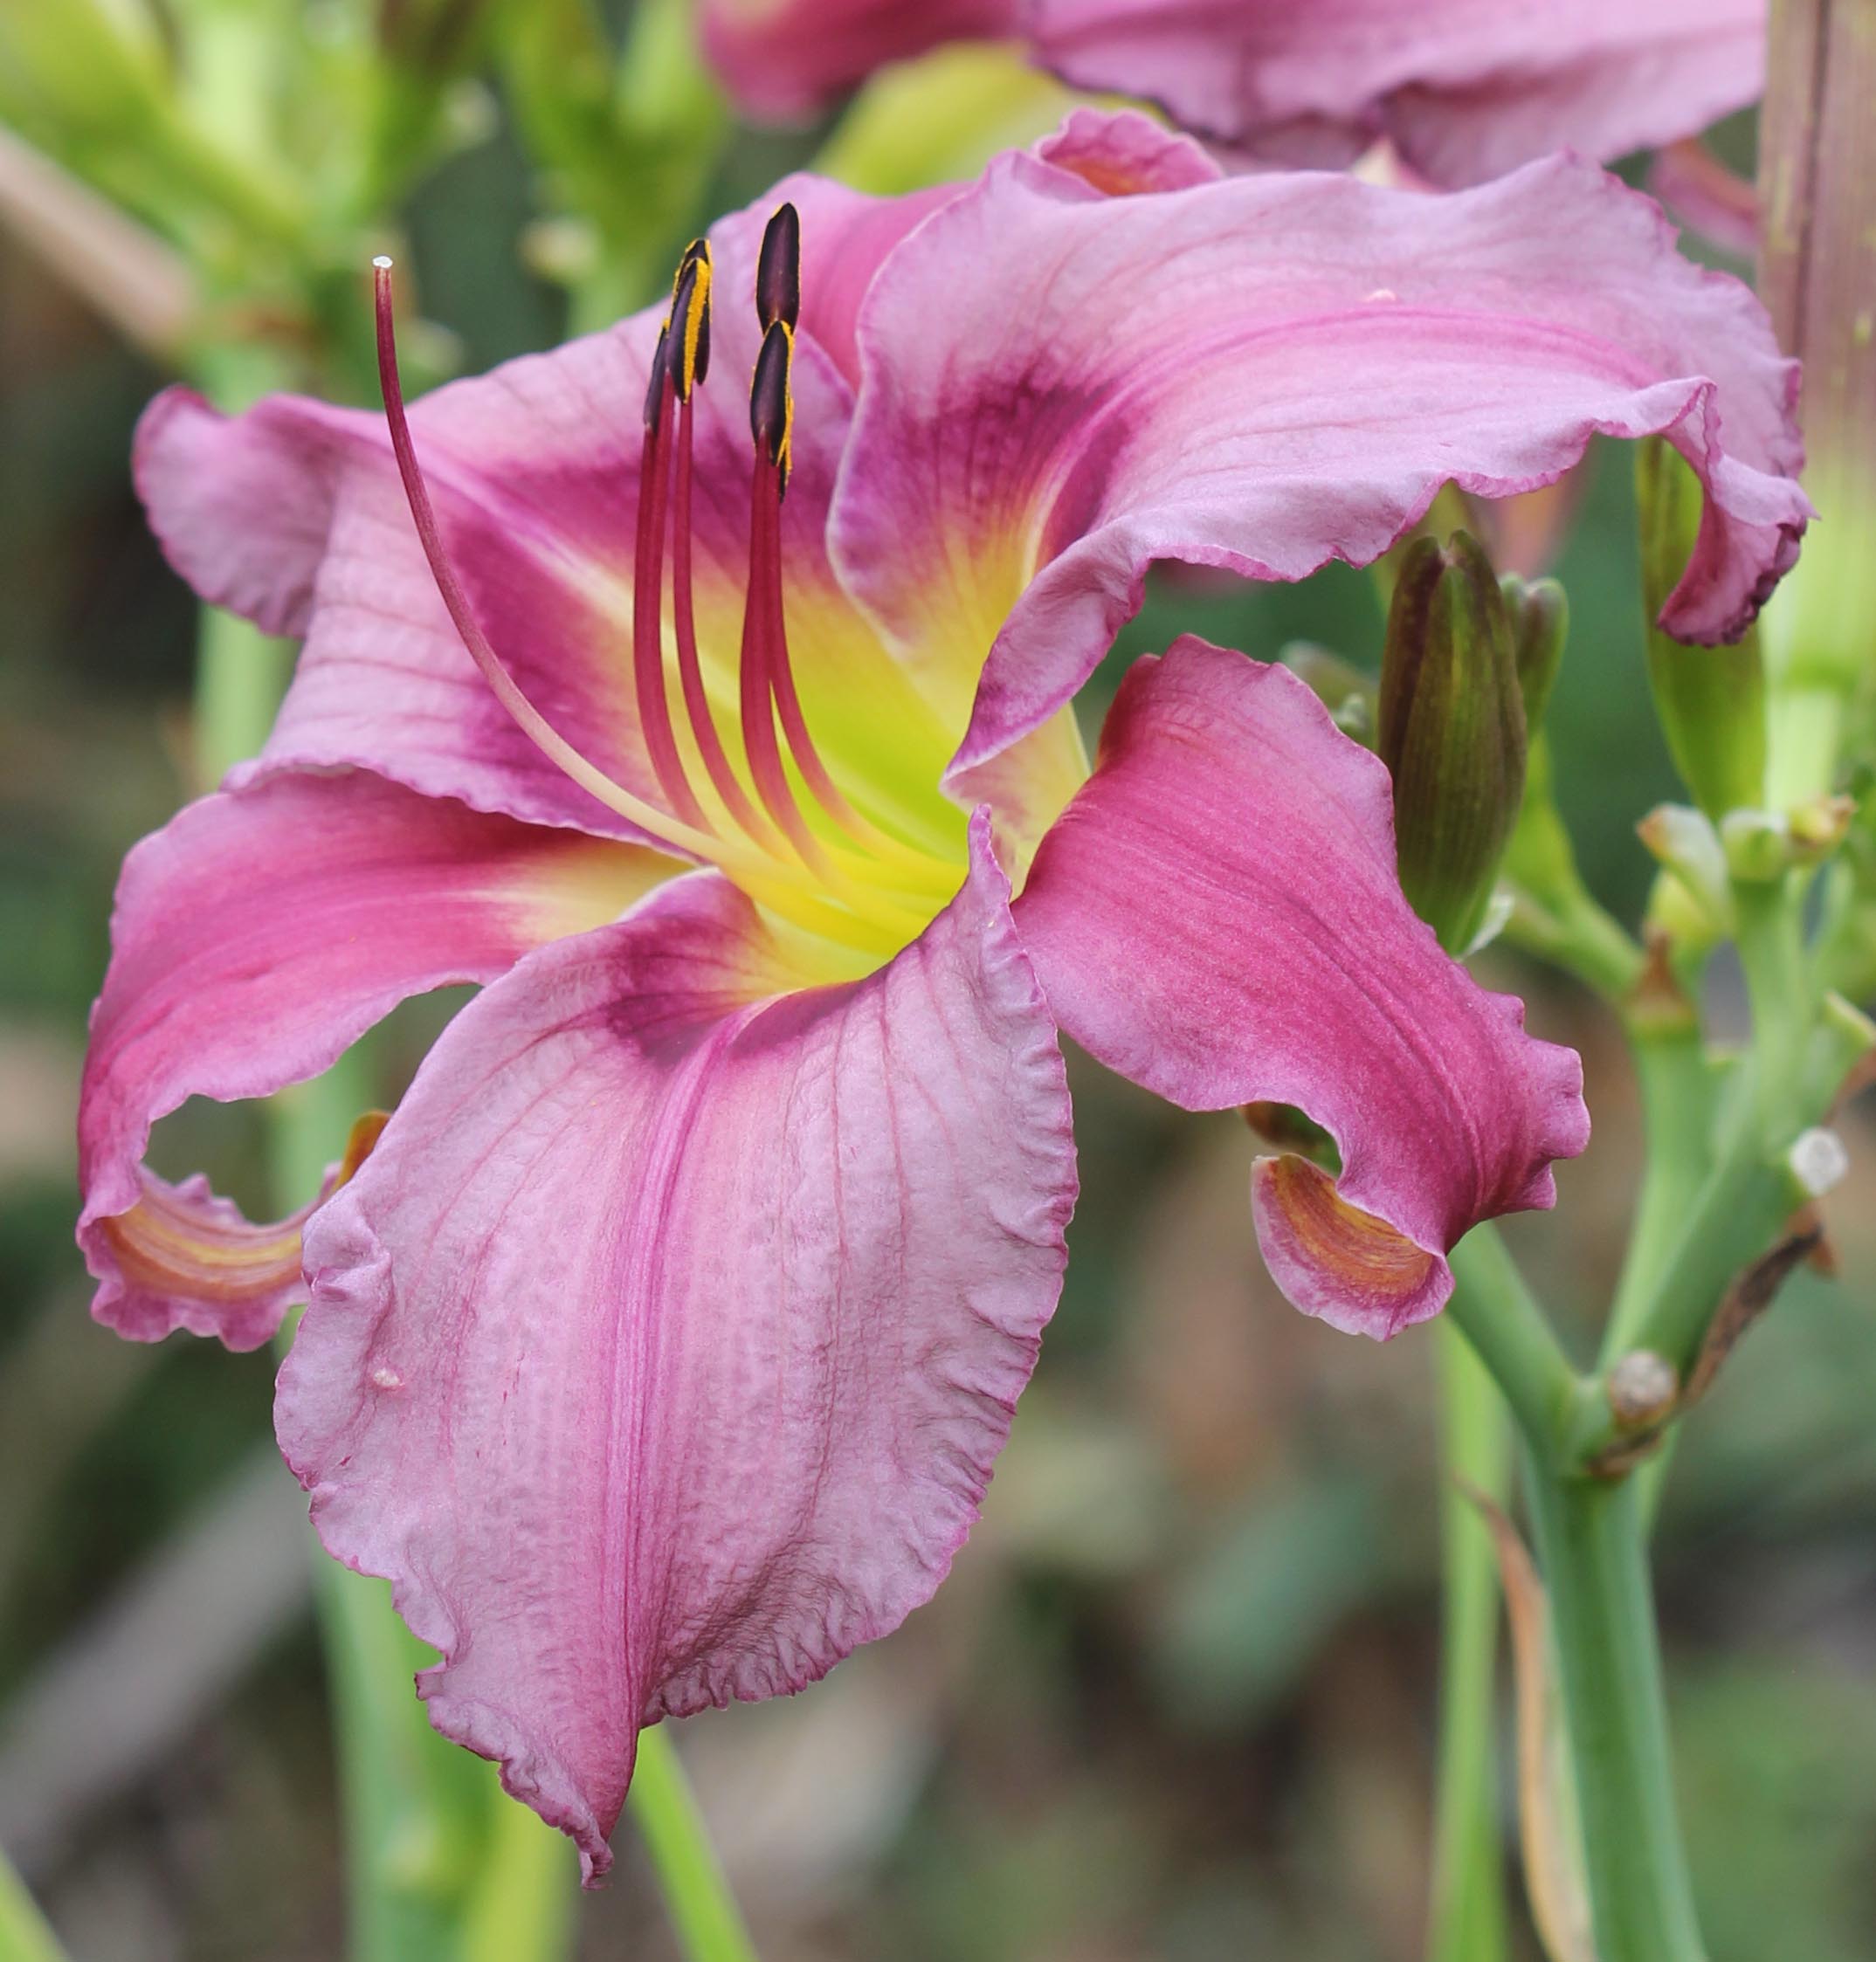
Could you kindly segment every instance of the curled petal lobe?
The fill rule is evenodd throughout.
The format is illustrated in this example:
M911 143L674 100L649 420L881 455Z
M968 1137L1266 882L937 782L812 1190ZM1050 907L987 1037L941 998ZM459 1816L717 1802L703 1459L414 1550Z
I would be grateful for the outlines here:
M1581 1151L1589 1133L1576 1057L1524 1035L1519 1002L1480 990L1409 909L1396 880L1390 785L1380 762L1335 729L1321 703L1294 675L1189 637L1131 670L1108 716L1093 775L1043 841L1015 916L1060 1025L1102 1063L1184 1107L1210 1110L1266 1100L1297 1105L1331 1132L1342 1153L1339 1182L1289 1155L1259 1163L1254 1215L1268 1263L1293 1302L1340 1326L1383 1337L1437 1311L1452 1289L1445 1253L1479 1220L1554 1201L1550 1161Z
M1056 169L1080 177L1094 191L1104 196L1124 196L1187 189L1219 179L1223 168L1190 138L1166 130L1147 116L1130 112L1107 113L1080 107L1070 112L1059 130L1032 146L1032 155Z
M1053 164L1015 155L908 237L880 269L859 323L864 383L832 519L832 550L845 582L896 645L962 644L988 655L970 730L953 764L953 786L1071 697L1138 604L1149 562L1174 558L1266 578L1298 579L1333 559L1364 563L1385 550L1450 478L1479 497L1500 498L1555 481L1595 435L1666 432L1703 478L1707 512L1700 544L1662 622L1680 638L1716 639L1738 632L1792 559L1810 508L1795 478L1802 454L1791 415L1797 379L1746 287L1681 260L1655 206L1590 166L1558 158L1476 191L1436 198L1329 176L1239 177L1135 196L1099 197ZM995 334L956 335L952 322L983 317L1006 323Z
M118 890L111 966L94 1012L79 1110L80 1244L99 1285L93 1316L130 1338L154 1341L180 1326L248 1349L266 1340L301 1288L301 1214L273 1224L252 1225L197 1177L172 1187L141 1165L152 1124L196 1094L226 1100L257 1097L317 1074L401 999L452 981L490 981L541 941L612 919L674 869L673 862L637 848L523 826L360 774L279 778L247 792L216 794L190 807L129 855Z
M1075 1184L1066 1090L1053 1028L978 820L969 878L924 936L865 981L811 988L737 892L714 873L678 880L621 923L534 954L462 1012L431 1054L370 1161L308 1228L313 1300L279 1382L277 1428L328 1550L355 1567L390 1577L400 1612L443 1658L420 1682L437 1727L501 1764L507 1787L578 1841L590 1880L604 1871L641 1725L709 1704L799 1689L929 1596L969 1527L1058 1293Z
M1176 120L1259 156L1313 164L1342 164L1386 136L1415 169L1445 189L1478 183L1562 148L1602 160L1689 135L1757 98L1763 83L1767 26L1764 0L1312 0L1301 6L1262 0L1030 0L1024 23L1038 58L1077 86L1144 95L1162 103Z

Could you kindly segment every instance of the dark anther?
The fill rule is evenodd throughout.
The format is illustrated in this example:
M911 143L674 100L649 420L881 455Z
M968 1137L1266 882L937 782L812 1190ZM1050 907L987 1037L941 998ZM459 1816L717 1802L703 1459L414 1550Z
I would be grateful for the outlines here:
M645 421L647 430L655 435L659 430L662 416L664 390L667 377L669 340L669 326L661 328L652 361L645 407Z
M779 320L792 330L798 323L801 290L800 252L800 223L797 210L791 203L783 203L769 219L762 243L756 281L756 298L759 320L765 331Z
M790 465L792 407L789 382L793 338L788 327L778 319L767 328L755 366L751 395L751 430L757 446L781 473L784 489Z
M671 364L677 400L688 401L692 389L705 380L709 361L712 265L707 243L700 240L687 250L679 273L671 316L672 353Z

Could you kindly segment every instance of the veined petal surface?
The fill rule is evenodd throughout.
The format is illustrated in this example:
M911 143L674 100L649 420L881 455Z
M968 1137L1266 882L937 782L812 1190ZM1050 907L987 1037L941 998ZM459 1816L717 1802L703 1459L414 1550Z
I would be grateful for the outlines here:
M1053 1029L978 819L969 879L922 938L863 981L808 989L741 897L715 873L677 880L622 923L534 954L462 1011L432 1053L369 1161L307 1229L313 1299L279 1381L277 1428L328 1550L360 1570L388 1575L410 1627L443 1655L420 1683L438 1728L501 1764L507 1787L578 1841L589 1879L604 1871L641 1725L708 1704L798 1689L929 1597L970 1525L1059 1291L1075 1182L1066 1080Z
M1295 675L1189 637L1130 670L1107 719L1093 775L1044 839L1015 915L1059 1025L1107 1066L1188 1109L1215 1109L1264 1100L1295 1105L1331 1132L1342 1154L1340 1185L1296 1158L1260 1161L1255 1191L1258 1235L1273 1274L1293 1302L1340 1326L1383 1338L1436 1311L1452 1290L1445 1253L1471 1226L1498 1213L1553 1203L1550 1161L1581 1151L1589 1135L1576 1056L1524 1035L1521 1003L1482 991L1407 906L1396 878L1390 788L1383 765L1335 728L1319 700Z
M197 1178L173 1187L141 1166L152 1124L196 1094L226 1100L258 1097L319 1073L401 999L452 982L491 981L541 942L612 919L678 866L644 849L521 824L355 772L327 777L280 776L252 789L204 797L132 850L121 878L113 923L113 960L93 1015L79 1110L80 1244L99 1285L93 1314L134 1339L155 1340L180 1326L248 1349L267 1340L291 1302L301 1298L299 1219L254 1227Z
M1795 478L1802 451L1791 415L1797 379L1748 289L1681 259L1655 206L1590 165L1554 159L1480 189L1438 198L1319 175L1232 178L1160 193L1112 197L1037 157L1010 155L908 237L881 268L859 320L863 387L831 522L834 557L846 584L897 645L961 644L989 652L971 728L953 765L953 785L1071 697L1139 603L1148 563L1174 558L1266 578L1298 579L1334 558L1362 564L1383 552L1450 478L1479 496L1501 497L1554 481L1597 434L1667 433L1702 475L1707 504L1698 549L1662 620L1681 637L1717 640L1739 631L1792 558L1810 508Z
M1691 135L1757 98L1764 84L1767 0L1027 0L1024 24L1038 59L1076 86L1154 98L1181 122L1255 154L1293 162L1340 165L1386 136L1417 170L1446 189L1481 182L1561 148L1603 160Z

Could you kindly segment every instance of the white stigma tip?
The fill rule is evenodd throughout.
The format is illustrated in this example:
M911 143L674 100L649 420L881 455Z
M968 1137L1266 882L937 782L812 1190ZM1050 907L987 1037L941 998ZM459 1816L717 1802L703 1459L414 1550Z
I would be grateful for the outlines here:
M1839 1135L1832 1130L1814 1126L1802 1132L1791 1146L1786 1161L1795 1180L1808 1196L1818 1199L1839 1183L1849 1169L1849 1155Z
M374 257L371 264L376 270L389 271L393 268L393 259L388 255L381 254Z

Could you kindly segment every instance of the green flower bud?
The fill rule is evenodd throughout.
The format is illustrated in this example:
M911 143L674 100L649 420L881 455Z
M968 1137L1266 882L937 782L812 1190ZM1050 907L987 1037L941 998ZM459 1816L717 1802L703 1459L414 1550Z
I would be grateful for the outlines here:
M1657 711L1678 771L1700 808L1717 821L1729 809L1756 807L1763 802L1767 752L1766 685L1756 628L1730 647L1687 646L1661 630L1656 622L1687 565L1699 534L1703 494L1697 474L1665 438L1651 437L1638 444L1636 477L1649 671Z
M1514 575L1505 575L1500 582L1511 624L1516 671L1523 703L1528 739L1534 741L1542 727L1549 696L1561 664L1569 627L1569 607L1564 589L1557 580L1548 578L1528 582Z
M1417 540L1403 558L1390 612L1383 664L1376 748L1392 774L1400 879L1406 896L1450 952L1462 953L1471 945L1486 914L1500 862L1521 804L1527 762L1526 722L1511 622L1495 572L1479 545L1461 530L1442 548L1431 539Z
M1652 811L1636 827L1639 836L1652 856L1673 878L1698 910L1698 927L1679 936L1684 940L1709 945L1732 932L1734 922L1730 855L1714 823L1701 812L1686 806L1662 805Z

